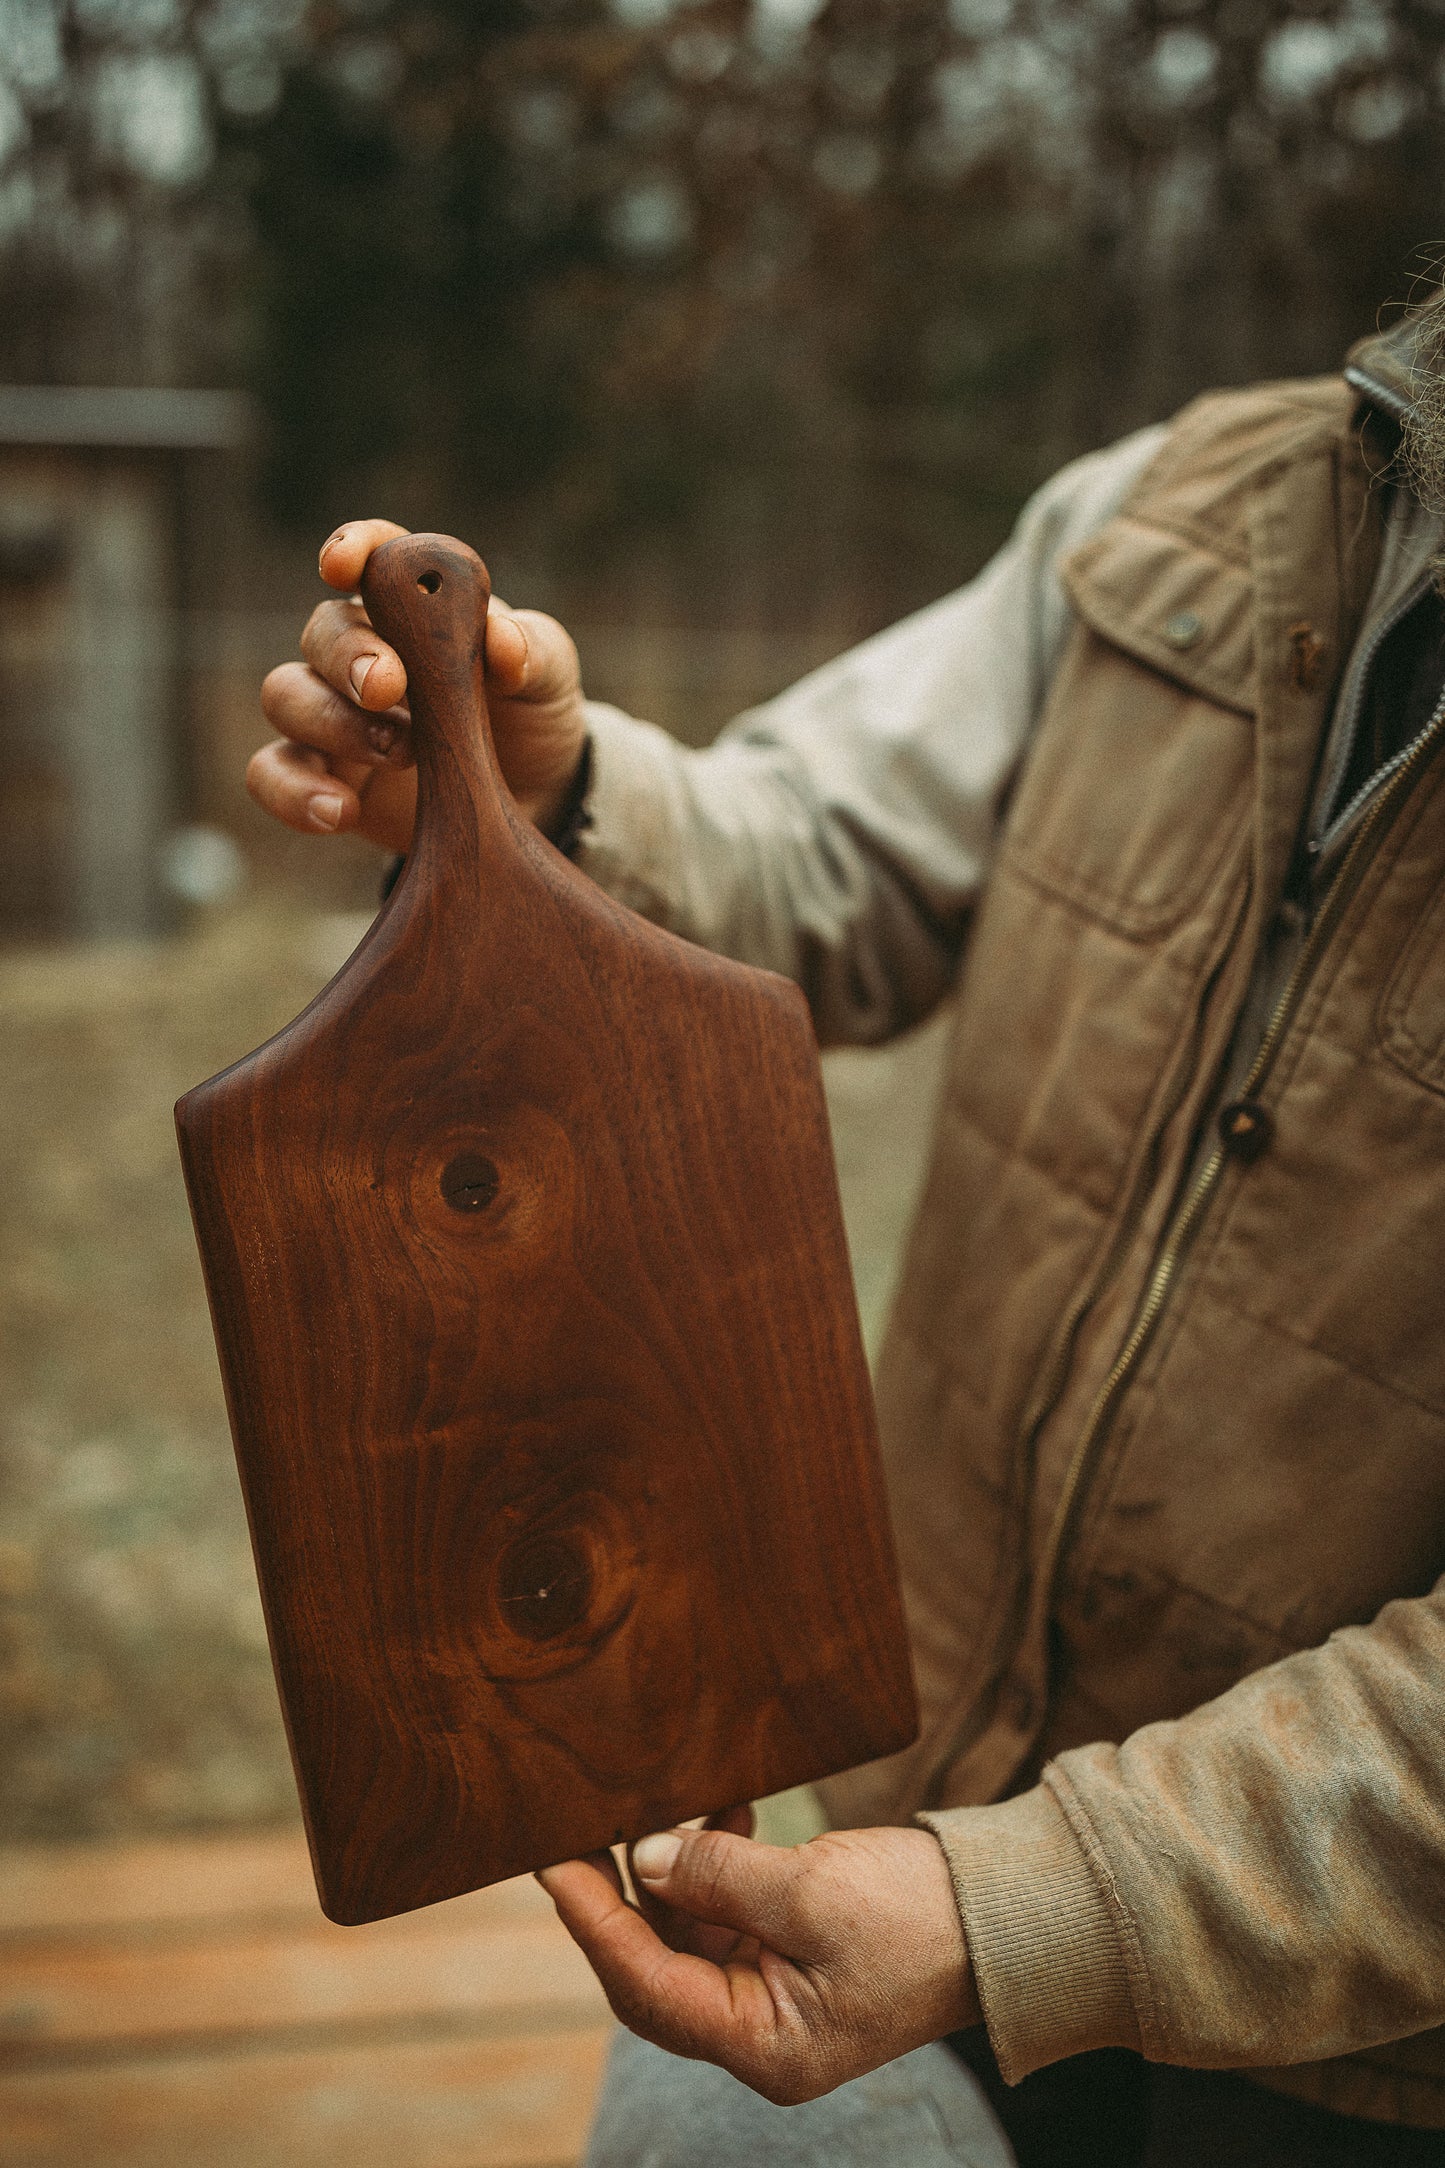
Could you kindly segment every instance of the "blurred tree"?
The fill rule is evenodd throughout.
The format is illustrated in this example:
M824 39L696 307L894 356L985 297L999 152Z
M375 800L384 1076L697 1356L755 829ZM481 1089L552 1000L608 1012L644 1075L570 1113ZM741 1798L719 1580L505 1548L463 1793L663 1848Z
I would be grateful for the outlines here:
M301 28L302 0L49 0L0 0L0 264L7 304L0 314L0 369L14 379L46 382L162 382L222 378L234 364L232 299L247 242L215 155L215 118L227 101L269 96L280 56Z
M271 417L275 499L308 523L383 486L392 502L547 486L557 524L580 530L694 504L721 474L750 464L782 491L787 462L856 470L952 467L1013 496L1067 451L1169 408L1203 383L1328 364L1410 281L1445 228L1445 0L325 0L0 0L0 250L10 302L0 326L0 367L29 377L250 375Z
M1096 410L1122 425L1166 411L1199 385L1325 367L1349 340L1371 328L1382 306L1405 300L1445 234L1445 6L1438 0L1355 0L1300 6L1268 0L1133 0L1125 8L1087 10L1087 154L1074 193L1080 366L1072 382L1074 434L1087 434Z
M730 462L953 463L1013 494L1065 452L1172 407L1203 383L1326 364L1410 283L1419 250L1445 227L1445 10L1438 0L1342 0L1299 13L1291 0L652 0L612 0L611 14L563 0L513 0L511 7L373 7L364 18L312 15L306 59L263 143L262 246L295 271L272 354L293 387L311 370L310 407L286 471L310 491L327 461L361 452L351 401L328 402L331 356L346 350L340 385L366 381L396 419L389 437L493 482L561 469L579 506L609 517L685 506ZM370 226L374 283L334 293L358 220ZM342 155L369 127L372 165ZM395 388L426 380L426 412ZM410 296L400 327L380 297ZM308 156L331 177L307 181Z
M583 328L542 305L560 276L595 262L600 242L591 204L569 183L566 131L526 77L532 52L544 10L527 0L380 0L380 4L315 10L305 49L288 65L274 109L259 122L232 122L224 140L240 150L258 246L253 370L272 422L271 493L279 509L312 519L390 468L394 502L434 499L440 474L455 488L492 492L539 480L577 443ZM585 68L586 10L574 10L564 33L573 76Z

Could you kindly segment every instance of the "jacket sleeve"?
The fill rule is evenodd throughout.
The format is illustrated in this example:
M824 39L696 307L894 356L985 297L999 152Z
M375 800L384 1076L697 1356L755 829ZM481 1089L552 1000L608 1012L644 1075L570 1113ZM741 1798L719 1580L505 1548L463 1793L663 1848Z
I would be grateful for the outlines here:
M1341 1629L1324 1646L1277 1661L1183 1718L1144 1727L1120 1746L1095 1745L1061 1755L1033 1791L1000 1805L923 1814L947 1854L999 2066L1011 2082L1058 2058L1103 2045L1132 2046L1154 2061L1210 2068L1291 2066L1380 2045L1445 2022L1445 1580L1427 1596L1390 1603L1370 1626Z
M1032 730L1070 622L1057 566L1113 514L1164 438L1154 428L1069 466L1029 502L1010 541L971 584L822 668L776 699L739 717L708 751L689 751L660 730L598 703L589 707L594 764L588 826L576 852L577 863L623 901L697 943L788 975L803 985L823 1042L878 1042L924 1018L947 990L991 853L1002 798Z

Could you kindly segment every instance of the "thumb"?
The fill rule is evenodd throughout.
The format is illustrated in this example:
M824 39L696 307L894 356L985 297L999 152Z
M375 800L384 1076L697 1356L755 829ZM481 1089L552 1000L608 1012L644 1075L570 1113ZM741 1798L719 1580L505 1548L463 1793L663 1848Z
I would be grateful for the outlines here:
M802 1851L770 1846L722 1830L670 1831L641 1839L632 1849L629 1862L635 1881L646 1894L703 1922L753 1936L784 1955L806 1957L809 1938L802 1895L805 1874Z
M486 668L490 686L505 697L539 705L574 697L580 688L580 664L576 645L563 626L555 619L535 609L514 609L494 595L490 601L486 632Z

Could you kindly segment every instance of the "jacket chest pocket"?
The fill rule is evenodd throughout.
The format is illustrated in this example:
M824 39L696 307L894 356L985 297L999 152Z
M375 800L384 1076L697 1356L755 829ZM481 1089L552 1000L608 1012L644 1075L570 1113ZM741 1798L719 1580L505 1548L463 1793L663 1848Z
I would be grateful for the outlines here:
M1046 895L1135 942L1156 942L1196 911L1246 834L1253 755L1252 719L1161 675L1086 627L1079 628L1061 669L1011 811L1002 850L1016 871Z

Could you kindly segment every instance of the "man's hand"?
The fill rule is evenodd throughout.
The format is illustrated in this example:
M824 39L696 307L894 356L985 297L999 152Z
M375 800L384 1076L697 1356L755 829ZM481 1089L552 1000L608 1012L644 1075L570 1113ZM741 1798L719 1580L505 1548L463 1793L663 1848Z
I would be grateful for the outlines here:
M931 2040L981 2021L967 1950L943 1854L935 1839L920 1829L881 1828L824 1835L794 1850L748 1842L744 1811L715 1819L730 1826L647 1837L633 1848L629 1861L639 1902L627 1904L616 1865L606 1852L545 1870L538 1877L599 1977L615 2015L632 2031L677 2055L715 2062L776 2104L789 2105L812 2099Z
M392 851L409 849L417 803L404 669L396 653L374 632L359 602L336 600L317 605L301 636L302 661L281 665L268 675L262 689L262 711L280 737L251 758L246 785L259 804L282 823L304 833L356 832ZM561 626L540 612L510 609L493 595L488 616L485 663L490 716L501 769L523 813L545 829L560 810L581 758L586 732L576 646ZM371 519L343 526L330 537L319 555L323 580L350 595L356 589L369 556L382 543L407 531L389 522Z

